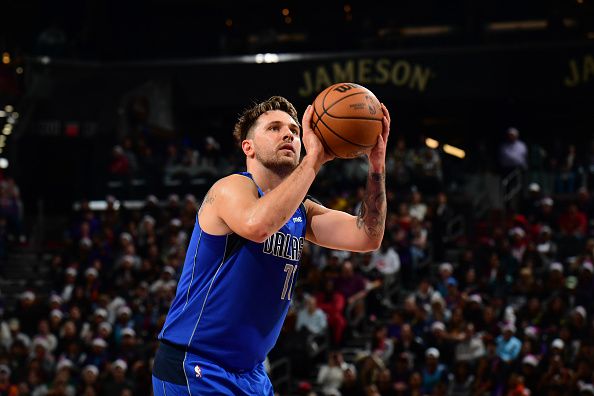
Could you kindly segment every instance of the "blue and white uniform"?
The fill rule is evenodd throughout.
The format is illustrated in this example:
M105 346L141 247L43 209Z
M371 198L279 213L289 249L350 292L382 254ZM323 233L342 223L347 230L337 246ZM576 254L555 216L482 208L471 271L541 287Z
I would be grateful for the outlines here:
M176 294L159 337L161 342L155 358L153 373L153 387L156 395L187 394L195 395L216 394L273 395L272 387L263 367L263 361L276 342L289 307L292 292L295 284L306 231L306 208L302 204L282 228L261 244L245 239L234 233L220 236L208 234L201 229L198 218L187 250L186 257ZM263 196L262 190L258 187L259 197ZM244 172L244 176L252 178L251 174Z

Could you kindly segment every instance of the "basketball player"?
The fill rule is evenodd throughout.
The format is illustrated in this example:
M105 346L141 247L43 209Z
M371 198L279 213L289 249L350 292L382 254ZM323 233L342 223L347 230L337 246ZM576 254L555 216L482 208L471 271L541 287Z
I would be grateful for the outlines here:
M234 134L246 157L247 172L227 176L216 182L207 193L199 210L176 294L159 337L160 343L154 360L153 387L155 395L273 395L272 386L262 363L276 341L288 310L305 239L328 248L363 252L378 249L383 235L386 212L385 177L385 153L390 121L389 113L383 104L383 131L375 146L368 155L369 167L366 196L358 216L328 209L305 197L322 164L334 158L325 152L321 142L311 129L312 107L308 107L303 116L303 134L301 138L296 109L283 97L275 96L245 111L235 126ZM300 160L302 140L307 154Z

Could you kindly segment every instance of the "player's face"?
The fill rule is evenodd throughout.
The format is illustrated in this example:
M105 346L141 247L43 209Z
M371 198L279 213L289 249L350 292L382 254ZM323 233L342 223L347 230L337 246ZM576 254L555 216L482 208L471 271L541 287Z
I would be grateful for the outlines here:
M277 110L272 110L261 115L258 119L255 126L253 137L256 158L264 165L269 168L281 171L292 171L299 164L301 146L300 133L300 128L293 118L288 114L283 111Z

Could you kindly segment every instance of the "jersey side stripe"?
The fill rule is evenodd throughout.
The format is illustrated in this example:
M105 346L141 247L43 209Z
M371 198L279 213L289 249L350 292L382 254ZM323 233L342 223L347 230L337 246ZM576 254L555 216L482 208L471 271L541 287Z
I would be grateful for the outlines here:
M224 256L212 279L204 300L200 313L191 335L188 341L187 347L189 347L193 338L198 325L201 319L202 315L204 309L209 295L214 282L218 273L225 261ZM190 396L191 394L189 383L185 369L185 364L187 356L187 348L186 350L182 364L182 368L184 369L184 373L186 377L186 381L188 389ZM225 241L225 247L224 252L227 248L228 234Z
M213 277L211 281L204 300L201 310L196 323L193 330L187 345L189 347L193 338L198 325L200 321L209 295L217 275L225 261L224 258L223 258ZM227 242L229 238L227 234L225 245L225 252L227 248Z
M202 230L201 228L199 237L197 243L194 256L193 261L192 273L190 282L188 287L186 299L186 303L185 303L183 308L182 311L186 309L187 303L188 305L190 291L193 281L196 265L196 259L202 235Z

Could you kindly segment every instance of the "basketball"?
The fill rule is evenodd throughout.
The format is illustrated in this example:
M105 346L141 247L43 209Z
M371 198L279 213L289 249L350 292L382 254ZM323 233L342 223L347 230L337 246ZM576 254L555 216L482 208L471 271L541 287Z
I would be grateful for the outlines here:
M327 152L344 159L354 158L366 153L375 145L383 127L383 114L379 100L370 90L360 85L352 83L338 83L327 88L318 95L313 103L312 128L314 132L319 137Z

